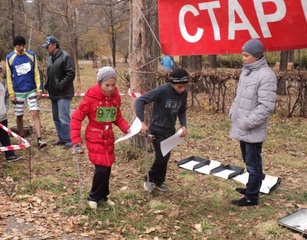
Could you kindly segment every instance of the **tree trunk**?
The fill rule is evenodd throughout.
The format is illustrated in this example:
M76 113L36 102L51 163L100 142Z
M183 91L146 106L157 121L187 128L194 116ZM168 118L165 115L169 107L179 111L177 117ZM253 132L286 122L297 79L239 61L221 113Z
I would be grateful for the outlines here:
M287 51L281 51L280 56L280 71L287 71L288 60L288 56L289 52ZM286 84L285 75L284 73L277 83L277 94L280 95L285 95L286 93Z
M294 56L295 50L290 50L287 52L289 52L288 56L289 54L288 58L289 62L294 62Z
M129 64L131 72L130 75L130 88L131 92L137 93L142 92L146 92L150 90L155 87L155 73L157 69L157 62L151 62L154 58L153 56L152 47L154 43L153 41L154 37L148 25L151 25L151 15L153 10L148 8L149 4L153 1L147 0L132 0L131 9L131 30L130 38L131 36L130 45L130 57ZM133 97L131 100L131 117L130 122L132 123L136 117L135 110L135 100ZM149 121L152 109L151 105L147 105L145 109L145 121L149 126ZM133 145L138 146L144 147L144 140L137 136L133 138Z
M181 64L180 64L182 68L186 69L188 71L201 71L202 69L202 56L200 55L196 55L191 56L185 56L181 57Z
M211 68L217 68L218 66L217 59L217 55L208 55L208 60L210 69Z
M280 69L278 70L282 71L286 71L287 70L288 60L288 51L281 51L280 56Z
M8 1L9 5L9 19L11 23L11 32L12 40L14 39L15 35L15 25L14 10L15 9L14 2L13 0L10 0Z

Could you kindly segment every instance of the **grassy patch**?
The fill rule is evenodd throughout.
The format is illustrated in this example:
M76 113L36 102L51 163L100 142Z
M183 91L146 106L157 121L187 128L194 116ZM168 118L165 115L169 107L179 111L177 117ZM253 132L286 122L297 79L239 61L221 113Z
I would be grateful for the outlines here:
M43 206L50 206L51 211L44 215L59 221L58 225L50 226L50 229L62 229L63 233L61 237L68 233L67 226L72 226L71 233L76 233L79 237L83 234L94 239L113 239L128 240L170 239L174 240L189 239L205 239L209 240L226 239L244 240L249 238L259 240L276 239L280 240L299 239L300 235L279 226L276 220L307 204L307 194L305 190L307 182L306 156L307 120L300 118L283 118L276 114L271 119L268 136L263 146L263 165L265 173L282 179L281 184L268 195L261 195L258 207L242 208L231 205L229 201L243 197L233 189L244 186L233 179L224 179L211 175L206 175L177 167L178 161L193 156L205 158L244 167L238 141L229 139L230 121L227 114L213 114L205 109L206 96L198 93L199 106L188 108L188 136L182 144L173 150L169 161L166 182L172 190L162 193L156 190L148 197L142 186L148 167L154 161L154 153L150 144L147 160L144 150L134 146L128 139L115 145L116 161L112 168L110 183L110 198L116 202L116 206L112 208L101 202L96 212L89 209L82 210L82 200L86 205L86 197L91 188L94 167L86 154L78 157L82 187L82 197L79 192L79 185L75 155L59 146L53 148L51 144L57 137L50 110L50 102L47 98L41 101L41 119L43 127L43 137L49 144L43 151L36 148L36 139L34 135L28 137L31 147L32 189L29 182L29 169L28 152L20 150L25 159L11 164L5 164L2 170L4 176L1 180L2 197L10 196L1 204L2 209L10 203L9 215L6 211L2 216L15 215L22 218L21 210L15 206L14 191L27 195L40 196L43 203L41 209L35 209L36 214L23 220L31 219L38 225L44 218L36 219L37 213L48 211ZM76 90L83 93L96 82L95 71L92 66L82 65L81 75L81 85ZM123 116L131 117L130 96L123 95ZM76 97L71 102L71 113L77 107L82 98ZM32 124L30 114L25 114L25 124ZM123 136L120 130L114 125L115 137ZM19 199L20 206L29 205L26 199ZM86 119L82 125L82 137L87 121ZM126 93L128 89L120 89L120 93ZM13 119L12 107L8 115ZM26 214L33 214L30 210Z

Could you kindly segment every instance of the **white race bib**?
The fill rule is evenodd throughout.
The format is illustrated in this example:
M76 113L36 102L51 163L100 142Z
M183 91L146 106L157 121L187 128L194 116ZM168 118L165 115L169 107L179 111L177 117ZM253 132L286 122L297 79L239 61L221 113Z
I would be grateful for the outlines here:
M29 61L28 63L25 63L15 66L16 71L18 76L24 75L28 73L31 69L31 65Z

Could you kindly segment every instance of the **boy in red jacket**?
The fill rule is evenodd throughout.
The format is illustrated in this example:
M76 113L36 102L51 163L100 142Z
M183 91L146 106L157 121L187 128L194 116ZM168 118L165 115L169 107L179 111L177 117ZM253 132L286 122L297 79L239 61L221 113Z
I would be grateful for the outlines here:
M97 70L97 79L98 83L88 90L79 106L72 115L70 126L71 127L71 131L70 135L73 146L81 145L82 141L80 133L82 122L87 116L89 121L86 128L85 133L86 146L88 150L88 155L90 160L95 166L95 170L91 190L88 196L88 204L91 209L96 209L99 201L103 201L112 206L116 204L112 200L108 199L109 191L109 180L111 171L111 167L115 160L114 145L115 138L112 129L112 123L118 126L123 133L125 134L129 132L130 127L126 120L122 116L120 108L121 104L121 99L117 88L116 87L116 71L111 67L104 67Z

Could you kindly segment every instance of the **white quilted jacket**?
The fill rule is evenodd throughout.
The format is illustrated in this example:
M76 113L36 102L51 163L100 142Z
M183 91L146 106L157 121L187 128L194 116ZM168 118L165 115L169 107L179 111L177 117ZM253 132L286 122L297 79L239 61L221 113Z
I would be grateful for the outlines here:
M253 143L262 142L266 139L269 117L273 114L275 107L277 82L275 74L268 65L265 56L257 61L243 66L239 81L239 82L235 99L231 107L229 115L232 121L232 125L229 137L235 139L246 142Z

